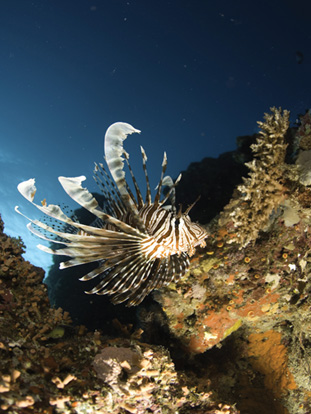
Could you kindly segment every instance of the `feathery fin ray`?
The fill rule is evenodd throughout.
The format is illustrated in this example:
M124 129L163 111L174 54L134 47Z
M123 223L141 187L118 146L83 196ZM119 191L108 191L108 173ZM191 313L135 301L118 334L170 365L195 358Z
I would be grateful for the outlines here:
M66 193L75 201L94 215L99 226L80 224L69 217L56 205L47 205L45 199L40 206L34 202L36 191L34 178L18 184L18 191L31 203L43 213L65 224L64 231L67 225L75 229L75 233L57 230L38 220L33 220L21 213L17 206L15 210L29 221L27 226L30 231L41 239L61 245L59 249L38 245L41 250L51 254L69 256L69 260L60 264L60 269L98 261L98 267L79 279L85 281L100 277L99 284L86 293L104 295L110 295L112 302L116 304L127 301L127 306L136 306L153 290L164 286L184 275L189 266L189 257L194 253L196 245L204 246L207 233L198 223L192 223L188 215L192 205L182 214L181 207L176 215L175 200L175 188L181 177L181 174L174 183L170 176L164 176L167 164L166 152L163 158L161 175L153 203L146 164L147 156L141 146L142 161L146 184L146 197L144 201L133 172L129 162L129 157L122 145L128 135L141 132L129 124L118 122L109 127L105 136L105 158L112 180L102 164L95 164L94 179L103 192L106 200L104 208L100 207L97 201L89 191L81 186L86 176L72 177L59 177L59 181ZM135 188L136 198L132 193L125 179L124 160L127 165ZM161 201L162 186L168 186L168 192ZM52 236L47 237L45 231ZM167 205L168 200L172 205ZM58 238L54 241L53 236Z

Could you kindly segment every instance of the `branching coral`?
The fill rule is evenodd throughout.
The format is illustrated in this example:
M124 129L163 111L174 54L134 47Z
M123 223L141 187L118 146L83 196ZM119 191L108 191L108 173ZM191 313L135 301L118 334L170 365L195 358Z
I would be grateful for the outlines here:
M260 231L266 227L270 216L274 209L276 209L284 197L285 190L283 185L284 167L284 163L287 145L285 141L284 137L289 126L289 111L278 109L273 107L270 114L265 114L264 118L264 122L257 122L261 130L256 143L251 146L255 158L245 165L250 169L249 177L243 179L244 183L238 187L238 198L232 199L226 207L221 217L220 224L233 220L233 225L235 234L230 241L235 241L244 246L257 238Z

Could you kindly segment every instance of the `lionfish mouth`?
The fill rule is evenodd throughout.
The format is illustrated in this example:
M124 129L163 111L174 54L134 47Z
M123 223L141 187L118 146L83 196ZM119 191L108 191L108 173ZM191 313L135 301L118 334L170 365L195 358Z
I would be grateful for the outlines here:
M86 293L106 294L111 296L111 301L115 304L127 301L127 306L139 305L151 291L167 285L183 276L189 267L189 256L194 254L196 246L204 247L207 233L199 224L191 222L188 214L189 210L176 212L175 203L175 188L181 176L174 182L169 176L164 176L167 164L167 160L165 152L162 164L162 171L153 202L146 165L147 157L141 146L142 160L146 183L146 197L144 201L129 162L128 155L123 148L123 142L129 134L141 132L129 124L119 122L111 125L105 134L105 158L111 177L102 164L95 164L95 180L105 196L105 205L102 209L91 193L81 185L86 176L72 177L59 177L60 184L72 199L96 216L98 226L86 225L76 222L65 214L58 205L47 205L45 200L39 205L33 202L36 191L35 180L30 179L19 184L18 189L23 196L45 214L77 229L74 233L57 230L38 220L32 220L25 216L30 222L27 226L30 231L41 238L65 246L56 250L39 244L39 249L52 254L69 256L71 259L60 264L60 269L98 261L98 267L84 276L80 280L85 281L99 277L99 284ZM125 177L124 160L127 164L136 192L136 198L131 191ZM161 201L161 189L165 185L170 189ZM46 237L45 232L58 236L56 240ZM15 209L18 213L23 215L16 206Z

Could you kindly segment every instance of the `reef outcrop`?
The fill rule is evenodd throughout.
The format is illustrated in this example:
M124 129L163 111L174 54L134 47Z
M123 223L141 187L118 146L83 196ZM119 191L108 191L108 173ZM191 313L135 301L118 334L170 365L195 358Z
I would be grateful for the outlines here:
M209 382L176 369L168 350L161 346L145 343L140 340L141 331L130 333L120 325L120 336L113 338L104 337L100 331L88 332L84 326L72 326L68 313L50 306L46 288L42 282L44 275L43 270L33 266L22 258L23 245L21 240L12 238L3 233L3 223L0 217L0 247L1 251L0 266L0 411L10 413L106 413L122 413L143 414L147 412L159 413L200 413L237 414L237 409L232 405L223 403L211 387Z
M210 237L207 241L207 247L192 259L190 272L176 284L171 284L167 289L155 292L154 297L162 306L170 330L179 344L187 353L200 354L217 347L226 347L228 343L241 344L240 357L244 355L255 378L263 377L263 386L272 394L279 405L272 409L277 413L308 412L311 408L311 384L310 380L311 364L310 298L311 286L311 189L301 181L302 171L300 160L310 137L310 117L309 112L302 118L300 127L289 130L289 112L274 108L265 116L265 121L259 123L261 131L251 148L254 153L254 160L246 164L250 170L249 177L244 179L234 192L233 197L218 218L210 223ZM237 383L237 378L231 378L233 389ZM294 154L287 154L287 147L295 150ZM238 407L243 412L243 402ZM261 407L263 413L269 409ZM291 164L285 161L291 159Z

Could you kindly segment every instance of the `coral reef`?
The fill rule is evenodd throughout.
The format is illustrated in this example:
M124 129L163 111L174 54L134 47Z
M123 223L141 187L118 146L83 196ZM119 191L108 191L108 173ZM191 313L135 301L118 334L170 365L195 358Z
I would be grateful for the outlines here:
M262 131L255 144L251 146L256 153L256 159L247 165L252 167L250 175L240 187L217 223L215 219L210 225L211 235L207 242L207 248L199 252L192 260L190 272L176 284L172 284L166 289L154 293L154 297L161 305L167 319L167 324L179 347L194 355L203 353L215 347L225 347L227 342L242 343L240 355L244 355L255 378L264 377L263 385L272 395L277 404L273 409L276 413L297 412L302 408L307 412L311 406L311 383L307 378L310 373L310 335L309 318L311 283L311 203L310 190L300 184L297 166L285 164L285 152L287 145L285 134L288 127L288 111L272 108L272 114L265 116L265 123L260 124ZM245 400L237 405L243 413ZM268 405L259 411L268 412ZM275 350L279 356L276 362ZM231 383L237 384L236 377Z
M184 409L197 406L208 408L211 402L211 392L204 392L198 393L192 387L191 391L183 380L178 378L174 364L171 360L168 351L160 347L152 349L143 345L136 345L135 348L109 346L103 349L94 359L94 367L98 377L111 387L110 393L113 397L109 406L109 402L105 402L105 409L109 412L115 412L116 405L120 408L124 408L126 412L141 414L148 412L175 412L183 407ZM159 402L161 402L160 411L159 410ZM191 402L189 398L191 392Z
M138 340L139 332L127 338L106 338L99 331L87 332L84 326L72 326L68 314L60 309L54 309L50 307L45 285L42 282L44 274L43 270L33 266L22 258L23 246L21 240L12 239L3 233L3 224L0 218L0 355L0 412L17 413L113 413L118 414L125 413L142 414L148 412L159 413L205 413L234 414L239 412L232 406L221 402L211 388L209 381L202 381L198 378L188 377L186 373L176 370L168 351L162 347L144 343Z
M273 108L271 114L266 116L259 135L249 138L255 159L247 164L251 173L236 190L219 220L215 219L209 224L210 235L205 249L199 249L191 259L190 271L177 282L157 291L137 308L137 323L129 317L122 320L115 319L103 335L101 331L73 325L67 312L50 306L41 270L24 261L21 256L23 249L21 241L7 237L0 222L0 382L0 411L11 413L79 413L91 412L125 414L161 413L228 414L282 414L311 412L311 278L311 190L302 178L304 173L298 160L302 153L308 152L309 112L301 120L301 126L287 133L289 112ZM121 317L122 308L115 307L116 318ZM245 159L243 150L239 155L240 160ZM103 324L104 311L99 323ZM65 296L71 292L68 287Z
M231 241L235 241L244 246L257 238L259 231L265 229L268 223L271 213L278 207L285 196L284 179L284 164L286 153L287 144L284 138L289 126L289 111L282 112L281 108L272 107L271 114L265 114L265 122L257 122L261 130L257 138L257 142L251 145L255 158L250 162L245 164L250 170L249 177L243 179L245 183L237 187L238 193L225 208L221 218L220 223L222 225L229 220L233 222L233 230L236 234L232 235Z

